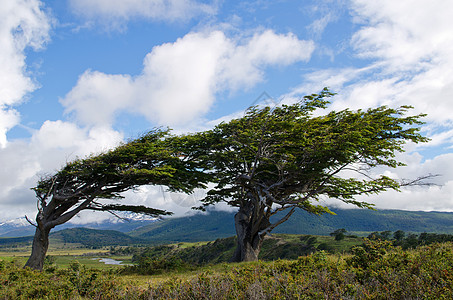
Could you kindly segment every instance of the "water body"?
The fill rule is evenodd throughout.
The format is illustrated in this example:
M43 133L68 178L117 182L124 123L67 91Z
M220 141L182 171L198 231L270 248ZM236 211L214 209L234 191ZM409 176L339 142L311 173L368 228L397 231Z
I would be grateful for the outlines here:
M106 258L92 258L95 260L99 260L99 262L101 262L107 265L121 265L122 263L122 261L114 260L116 259Z

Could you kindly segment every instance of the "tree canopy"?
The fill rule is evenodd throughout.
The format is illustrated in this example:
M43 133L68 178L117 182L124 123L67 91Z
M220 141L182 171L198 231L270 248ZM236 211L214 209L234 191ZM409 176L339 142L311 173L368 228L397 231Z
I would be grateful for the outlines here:
M172 213L162 210L138 205L126 205L119 202L123 197L122 193L143 185L162 185L173 191L191 192L195 188L204 188L208 175L197 169L197 165L191 159L190 147L181 150L179 146L184 144L184 136L176 143L172 144L172 139L166 139L169 135L169 131L156 129L137 139L121 145L114 149L101 154L67 163L62 169L54 174L42 178L33 189L37 195L38 212L36 219L36 231L32 254L26 265L36 269L42 269L42 265L48 245L48 235L51 229L66 222L83 210L106 211L113 213L120 211L128 211L146 214L153 216L167 215Z
M420 183L421 177L409 182L401 182L383 175L373 176L370 171L377 167L394 168L405 165L395 158L395 154L404 151L404 144L408 142L418 143L428 141L418 131L423 115L405 116L411 107L403 106L395 109L383 106L366 110L351 110L331 111L321 116L319 111L328 107L328 98L334 95L325 88L321 93L307 96L297 103L270 108L253 107L241 118L222 123L211 130L200 133L205 141L209 141L209 153L205 158L206 169L210 169L215 179L216 185L208 191L201 208L220 202L240 208L235 218L238 241L238 248L234 260L256 260L264 236L290 217L297 207L315 214L330 213L328 208L316 203L320 198L332 198L364 208L371 208L371 204L356 200L356 196L361 195L377 194L389 189L398 190L401 186ZM270 222L270 217L283 210L287 211L286 215L275 223Z

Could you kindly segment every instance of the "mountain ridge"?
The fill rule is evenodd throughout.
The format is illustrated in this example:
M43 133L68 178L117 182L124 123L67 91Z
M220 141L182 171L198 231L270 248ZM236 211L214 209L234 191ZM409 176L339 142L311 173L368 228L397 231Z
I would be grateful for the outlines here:
M126 244L153 244L179 242L191 242L215 240L235 235L234 220L234 212L210 211L206 213L200 213L190 216L175 218L168 218L160 220L134 222L123 224L102 224L103 228L93 228L92 223L86 226L78 225L74 226L94 231L83 231L79 230L78 234L74 234L74 228L62 228L58 231L54 231L52 235L56 237L67 235L71 236L71 241L94 245L97 235L100 244ZM376 211L360 209L333 209L337 215L314 216L300 210L295 212L289 220L276 228L273 233L305 234L318 235L327 235L337 229L343 228L352 233L366 235L371 232L378 231L391 231L402 230L407 232L418 233L424 232L453 234L453 212L435 212L388 210L380 210ZM117 240L110 238L117 235ZM123 227L121 231L114 229ZM91 236L88 240L86 235ZM30 224L31 229L35 230Z
M296 211L289 220L275 228L274 233L327 235L339 228L344 228L348 231L357 233L361 232L388 231L401 230L416 233L426 232L441 233L453 233L453 212L434 212L391 210L380 210L376 211L365 209L334 209L336 215L329 215L315 216L301 210ZM153 239L157 242L163 241L186 242L194 242L202 240L211 240L235 235L234 220L234 212L209 211L209 215L198 214L183 218L168 218L142 227L129 232L129 235L146 240ZM284 215L281 214L274 217L273 222Z

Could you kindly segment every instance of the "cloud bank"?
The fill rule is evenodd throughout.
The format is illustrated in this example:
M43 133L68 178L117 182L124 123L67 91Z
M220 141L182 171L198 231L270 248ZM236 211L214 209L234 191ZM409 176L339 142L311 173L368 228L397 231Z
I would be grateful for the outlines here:
M452 134L453 130L453 39L452 31L453 23L450 12L453 11L453 2L440 0L426 2L418 1L415 6L413 1L374 1L356 0L351 2L351 10L354 22L360 26L349 41L356 56L364 62L360 68L349 67L341 69L323 69L306 75L304 83L287 96L292 97L318 90L324 85L339 93L331 106L337 110L347 108L355 109L387 105L393 107L404 105L412 105L416 109L411 113L426 113L427 125L423 127L424 133L433 139L426 145L413 146L408 147L409 152L401 156L408 166L390 171L395 178L404 179L429 174L441 174L435 180L436 186L404 189L402 193L390 192L367 198L361 196L361 200L374 202L379 208L387 208L417 210L442 210L453 211L453 198L452 194L453 178ZM430 155L430 149L434 148L443 149L444 155ZM416 151L422 151L428 157L424 157Z
M0 54L0 147L5 147L7 141L6 136L7 131L19 123L20 117L18 111L14 109L14 106L20 104L24 99L25 95L36 89L37 85L27 72L24 52L26 48L30 47L36 50L41 49L49 39L49 33L52 21L50 17L43 11L41 2L37 0L3 0L0 6L0 39L1 43Z
M90 70L81 75L76 85L61 101L67 113L74 113L81 124L90 125L113 125L117 113L125 111L146 117L150 122L171 126L185 124L206 113L214 102L216 93L226 90L232 91L240 89L247 89L264 80L265 68L272 66L284 66L309 59L315 47L312 41L299 40L294 34L278 34L268 30L256 34L244 41L229 38L221 31L190 33L174 42L154 47L151 52L146 55L142 74L136 77L125 74L112 75Z

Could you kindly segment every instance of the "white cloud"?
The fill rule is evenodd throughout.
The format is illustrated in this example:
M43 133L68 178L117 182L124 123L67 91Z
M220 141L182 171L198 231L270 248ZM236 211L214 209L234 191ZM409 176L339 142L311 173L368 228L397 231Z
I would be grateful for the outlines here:
M427 124L423 130L433 138L429 144L407 146L408 153L399 155L409 166L391 170L391 175L400 178L412 179L427 174L442 174L433 180L440 186L405 188L402 193L390 191L376 196L357 198L361 200L374 202L380 209L434 210L453 211L452 189L453 185L453 154L449 153L431 157L425 157L412 151L419 149L432 149L438 147L437 151L445 152L445 148L452 144L453 120L453 20L450 15L453 10L453 1L376 1L356 0L350 2L355 22L361 26L351 38L351 45L357 57L363 59L362 67L358 68L352 66L341 69L326 69L308 74L304 77L304 83L295 89L288 97L319 91L323 86L328 86L338 94L333 100L332 108L337 110L347 108L355 109L373 107L380 105L395 107L402 105L411 105L416 108L412 113L427 113ZM436 152L425 151L426 156Z
M205 113L210 109L217 92L251 87L264 79L264 68L271 66L285 66L300 61L307 61L314 49L313 42L300 40L292 34L277 34L271 31L257 33L249 39L239 40L228 38L221 31L190 33L174 42L157 46L145 57L143 73L135 78L125 75L110 75L99 72L87 71L79 79L78 84L60 101L66 108L67 113L75 113L78 120L84 124L112 124L116 112L121 110L145 116L150 121L169 126L184 124Z
M337 20L338 18L333 11L328 11L322 16L311 23L308 27L309 31L311 32L316 36L320 37L329 23L330 23Z
M400 179L409 179L428 174L438 174L439 176L428 181L437 184L429 187L409 187L402 189L401 193L393 191L387 192L377 196L370 197L372 202L379 208L387 208L409 210L442 211L453 211L453 154L444 154L423 162L421 160L421 156L413 153L412 158L408 154L407 161L408 166L400 168L394 171Z
M439 176L424 181L434 184L430 186L419 186L405 187L399 192L393 190L370 196L357 196L356 200L375 204L376 209L395 209L419 211L453 211L453 154L444 154L437 156L432 159L424 161L422 156L417 153L405 153L397 155L399 159L405 162L408 166L385 170L381 169L373 170L372 175L376 176L380 173L398 180L408 180L423 176L430 174ZM336 207L349 208L355 208L355 206L349 205L333 199L323 200L323 204Z
M277 35L272 31L268 30L255 35L244 45L238 45L229 49L226 57L225 64L221 69L221 75L220 79L229 87L234 89L251 87L256 83L262 80L264 67L271 65L282 66L289 65L299 61L308 61L314 49L314 42L300 40L293 34L289 33L285 35Z
M66 107L66 111L77 111L77 116L82 123L87 124L99 124L112 125L116 111L127 108L128 104L134 99L133 81L130 76L124 75L110 75L99 72L89 70L80 76L76 86L70 91L62 101L63 105Z
M447 0L421 1L402 0L397 3L389 0L376 2L375 1L355 0L352 7L357 17L365 23L364 27L353 36L353 42L361 56L382 59L396 70L407 69L415 71L414 67L423 68L425 62L435 61L445 55L451 58L453 38L451 34L452 23L451 14L453 3Z
M370 84L375 84L378 89L382 89L385 94L377 93L373 100L376 104L391 100L398 105L409 104L415 106L418 111L428 113L428 119L434 122L442 123L453 119L453 107L451 103L453 95L453 37L452 33L453 21L450 13L453 9L453 2L443 0L424 2L419 0L415 6L413 1L381 1L377 2L357 0L353 3L353 8L356 14L366 24L352 37L352 43L360 57L376 59L376 71L380 72L381 78L372 78Z
M89 129L80 128L71 123L59 121L46 121L38 131L34 132L31 140L25 141L18 140L9 142L4 148L0 149L0 180L2 187L0 191L0 219L17 217L25 213L32 217L35 213L36 205L34 193L30 190L36 183L40 176L58 171L66 162L94 153L99 153L117 145L124 138L121 134L110 129L97 127Z
M216 0L209 4L192 0L100 0L70 0L71 7L76 14L81 16L90 21L100 21L114 28L123 26L129 20L137 17L159 21L167 21L171 22L178 21L185 21L201 15L212 15L216 13L217 9L217 5Z
M6 146L7 142L7 138L6 135L7 131L19 123L20 118L18 113L16 110L12 109L8 109L0 105L0 149Z
M39 49L49 40L49 32L51 25L51 21L42 9L42 3L37 0L3 0L0 6L0 112L0 147L5 147L6 143L6 132L19 123L19 114L12 106L16 105L23 101L25 95L34 90L36 86L26 69L24 50L28 47Z
M351 45L355 51L357 57L369 60L368 65L359 69L351 68L324 70L306 75L304 84L295 89L295 94L315 91L327 85L340 94L333 103L336 109L348 107L353 108L360 108L381 105L389 105L395 107L401 105L413 105L416 113L428 113L427 121L440 125L453 121L453 106L451 102L453 98L453 37L452 33L453 23L450 13L453 9L453 2L440 0L436 1L397 1L371 1L358 0L350 2L355 21L362 25L351 39Z

